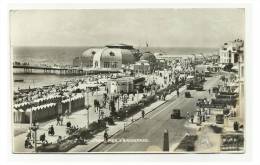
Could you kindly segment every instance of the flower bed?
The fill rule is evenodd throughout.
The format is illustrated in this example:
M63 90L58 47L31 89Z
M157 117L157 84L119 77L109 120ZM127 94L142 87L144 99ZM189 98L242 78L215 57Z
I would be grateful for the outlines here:
M223 128L216 125L210 125L210 127L213 131L215 133L219 134L223 132Z
M195 141L197 140L198 136L196 135L186 135L182 140L176 149L176 150L185 151L194 151L195 149Z
M120 120L124 120L126 118L135 114L139 112L145 107L149 106L149 105L157 100L157 97L155 96L149 96L140 100L138 104L133 104L123 108L124 109L119 110L116 114L116 118Z
M96 134L105 130L106 128L106 122L103 120L99 120L98 122L94 122L89 125L89 129L85 128L81 128L65 139L63 140L59 143L55 143L51 144L43 145L37 148L37 151L40 152L66 152L73 148L74 147L80 144L85 144L85 140L87 140L93 138L95 134Z

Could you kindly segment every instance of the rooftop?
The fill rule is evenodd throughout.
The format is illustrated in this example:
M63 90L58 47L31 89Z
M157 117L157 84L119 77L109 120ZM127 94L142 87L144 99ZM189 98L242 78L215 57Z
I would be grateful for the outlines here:
M116 48L129 49L133 49L133 46L131 45L124 44L122 43L118 43L120 44L116 44L106 45L106 47L111 48Z

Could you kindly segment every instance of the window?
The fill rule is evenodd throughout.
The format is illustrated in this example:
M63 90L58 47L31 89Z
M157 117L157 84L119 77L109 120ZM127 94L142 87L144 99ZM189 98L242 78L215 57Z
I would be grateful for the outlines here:
M111 55L109 56L115 56L115 53L111 51L109 54Z
M98 61L95 61L95 67L98 67Z
M112 62L112 68L117 68L117 62Z
M109 68L110 67L110 63L108 62L104 62L104 68Z

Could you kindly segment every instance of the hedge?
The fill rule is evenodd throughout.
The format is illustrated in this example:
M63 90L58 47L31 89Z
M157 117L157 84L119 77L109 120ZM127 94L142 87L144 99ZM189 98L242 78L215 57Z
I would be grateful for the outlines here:
M182 140L176 149L176 150L189 151L194 151L195 149L195 143L198 137L197 135L186 135Z
M145 107L149 106L149 105L157 100L157 98L154 94L154 96L149 96L140 100L138 104L133 104L123 108L124 109L119 110L116 114L117 119L121 120L125 120L124 119L137 113L143 109Z

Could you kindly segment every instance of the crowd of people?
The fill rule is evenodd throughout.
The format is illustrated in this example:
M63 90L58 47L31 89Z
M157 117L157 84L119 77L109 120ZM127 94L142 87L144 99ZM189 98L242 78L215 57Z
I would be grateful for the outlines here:
M52 95L61 95L69 98L70 93L78 89L82 84L91 83L104 85L103 79L108 79L112 77L118 77L113 74L105 74L103 75L98 75L86 76L79 79L72 79L63 83L55 85L46 86L41 88L37 88L24 90L20 90L16 91L14 97L14 101L16 104L22 102L32 101L37 99L46 97ZM153 74L144 76L146 79L146 87L150 86L150 88L153 83L161 89L166 88L169 84L176 83L176 81L179 81L186 77L190 72L190 68L186 66L186 64L180 62L173 64L169 70L157 71ZM105 87L104 89L103 101L98 100L94 100L94 107L96 113L101 113L100 108L102 107L106 107L110 101L111 97ZM126 95L121 95L117 98L121 100L123 105L128 103L128 99L134 101L135 94L124 94ZM32 137L33 131L30 130L26 138L25 143L25 148L31 148L32 146L31 141L35 141ZM66 122L66 133L70 134L80 128L77 126L72 126L70 122ZM62 115L58 115L56 119L56 126L63 126L64 118L66 114L67 118L70 115L66 113ZM55 130L52 124L48 129L48 136L55 136ZM40 136L40 141L44 144L48 143L45 133ZM154 91L149 88L145 88L144 95L152 95ZM93 94L100 89L94 89L89 91ZM62 136L58 136L57 142L62 140ZM104 134L105 141L107 141L108 135ZM142 110L142 117L144 117L144 113ZM179 96L179 91L177 91L177 96ZM117 74L121 76L121 74Z

